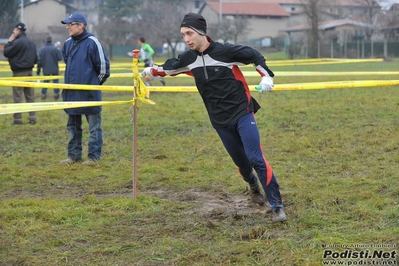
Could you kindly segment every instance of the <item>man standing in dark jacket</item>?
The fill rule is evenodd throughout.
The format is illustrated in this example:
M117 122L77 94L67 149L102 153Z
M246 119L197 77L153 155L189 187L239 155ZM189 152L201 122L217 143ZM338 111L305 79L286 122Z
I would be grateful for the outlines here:
M60 22L65 25L70 37L65 42L62 49L62 55L66 66L64 76L65 84L81 84L102 85L110 75L110 64L99 40L86 30L86 18L80 12L76 12ZM92 107L72 108L64 109L68 115L67 130L68 128L70 139L68 145L68 158L60 162L66 164L73 164L82 160L82 116L84 114L89 125L88 158L83 164L88 165L93 164L100 160L103 142L101 124L101 106L96 106ZM102 94L101 90L72 90L64 89L62 92L62 97L64 101L102 101Z
M58 62L62 60L62 56L61 52L59 48L52 44L52 37L47 35L46 39L46 43L39 51L38 61L37 68L37 75L40 75L41 70L43 67L43 74L46 76L59 75L59 66ZM41 99L45 101L47 93L47 88L43 88L41 94ZM59 96L59 89L54 89L54 100L58 100ZM52 83L59 83L59 79L54 79ZM45 84L49 82L49 80L44 80Z
M22 23L18 23L15 27L11 35L7 44L5 45L3 55L8 58L10 67L13 73L13 77L17 77L32 76L32 70L37 61L37 52L35 43L26 36L26 26ZM21 103L23 95L24 93L26 101L30 103L35 102L34 88L22 87L13 87L13 103ZM22 113L15 113L13 116L13 124L18 125L22 124ZM29 112L29 124L36 124L36 112Z

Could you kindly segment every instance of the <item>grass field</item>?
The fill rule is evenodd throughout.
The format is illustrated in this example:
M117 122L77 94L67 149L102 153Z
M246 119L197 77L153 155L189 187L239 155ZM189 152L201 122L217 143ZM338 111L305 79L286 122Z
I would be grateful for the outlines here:
M132 124L129 104L103 107L103 124L104 144L102 161L92 166L58 164L65 157L68 135L66 128L67 117L62 110L37 112L38 122L35 126L27 123L28 115L23 113L24 125L12 127L12 115L0 115L0 265L251 265L341 265L371 265L372 261L396 266L399 240L399 98L398 87L391 87L294 91L276 91L266 94L252 93L262 107L256 115L264 151L279 181L288 221L280 224L272 224L268 210L251 204L246 186L210 124L199 93L151 93L156 105L139 104L138 119L138 198L134 202L132 191ZM398 61L377 63L273 67L273 71L323 71L342 72L343 76L275 77L275 84L340 80L397 79L397 75L373 75L345 76L348 71L397 71ZM12 103L11 87L0 87L0 103ZM130 93L104 93L104 100L130 100ZM193 85L192 78L167 78L168 85ZM131 85L131 79L110 80L106 84ZM84 123L84 155L87 151L87 123ZM260 78L248 78L250 84L257 84ZM35 96L40 102L40 89ZM361 254L367 254L367 259L361 258Z

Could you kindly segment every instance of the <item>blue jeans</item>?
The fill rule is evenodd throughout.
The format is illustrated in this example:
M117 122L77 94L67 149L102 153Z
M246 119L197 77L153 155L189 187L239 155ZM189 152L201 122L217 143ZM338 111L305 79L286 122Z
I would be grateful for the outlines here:
M251 185L257 184L258 180L261 184L266 195L269 203L272 209L276 207L283 207L283 205L280 193L279 185L273 171L265 157L262 150L258 128L255 119L253 112L243 116L230 125L224 128L216 129L216 130L220 137L224 146L234 162L239 169L239 172L245 181ZM258 179L254 173L253 169L257 172Z
M42 88L42 89L41 93L43 94L47 94L47 88ZM59 93L60 89L54 89L54 93ZM59 83L59 80L58 79L54 79L53 82L54 83ZM49 80L43 80L44 83L49 83Z
M102 135L101 122L101 113L96 114L89 114L85 115L89 126L88 154L88 158L95 161L100 160L101 156L101 151L103 143ZM70 137L68 145L68 157L76 161L81 160L82 158L82 115L69 115L68 118L67 127Z

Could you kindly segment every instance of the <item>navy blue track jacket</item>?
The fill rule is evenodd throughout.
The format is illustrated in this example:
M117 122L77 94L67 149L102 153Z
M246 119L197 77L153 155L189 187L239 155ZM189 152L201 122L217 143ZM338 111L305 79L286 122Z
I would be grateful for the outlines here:
M110 65L102 46L98 39L94 37L91 33L85 31L81 35L72 37L66 40L62 49L62 54L66 67L64 75L65 84L83 84L102 85L110 75ZM101 90L76 90L64 89L62 92L63 101L102 101L102 94ZM102 106L95 106L94 107L72 108L64 110L68 115L96 114L102 111ZM76 48L72 49L75 44Z

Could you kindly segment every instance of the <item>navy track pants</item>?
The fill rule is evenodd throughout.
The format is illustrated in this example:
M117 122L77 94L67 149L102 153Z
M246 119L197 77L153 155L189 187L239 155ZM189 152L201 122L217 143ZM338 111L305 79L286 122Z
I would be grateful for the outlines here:
M258 181L253 171L254 168L259 180L264 190L269 203L272 209L283 206L278 183L272 169L264 156L260 142L260 138L258 128L253 113L248 113L229 126L224 128L220 128L216 130L221 139L224 146L234 162L238 167L240 173L245 181L250 184L256 184Z

